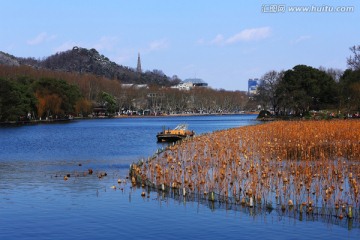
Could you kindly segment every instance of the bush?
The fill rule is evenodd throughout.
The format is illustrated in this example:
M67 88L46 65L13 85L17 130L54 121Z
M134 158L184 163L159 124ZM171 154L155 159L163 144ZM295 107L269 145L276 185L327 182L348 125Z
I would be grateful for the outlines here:
M272 116L270 112L266 110L261 110L258 115L257 118L257 119L270 118Z

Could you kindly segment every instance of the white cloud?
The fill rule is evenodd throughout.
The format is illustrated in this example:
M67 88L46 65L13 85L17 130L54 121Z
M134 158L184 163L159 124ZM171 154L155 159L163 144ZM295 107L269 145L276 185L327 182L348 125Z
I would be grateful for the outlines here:
M241 41L250 41L264 39L270 36L271 31L270 27L264 27L260 28L257 28L245 29L231 37L226 40L226 43L229 44L235 43Z
M291 40L291 44L297 44L304 41L311 39L311 36L307 35L302 35L304 36L301 36L296 39L292 41Z
M224 40L224 38L222 34L218 34L214 39L210 41L210 44L222 44Z
M56 35L49 35L45 32L43 32L39 34L34 38L27 41L27 44L32 45L37 45L42 43L46 41L50 41L56 38Z
M155 51L167 48L168 47L168 43L166 39L160 39L162 40L157 40L150 43L148 48L147 50L148 52Z
M271 33L271 28L269 27L263 27L259 28L253 28L245 29L238 33L230 37L226 38L221 34L216 35L216 37L208 42L209 45L227 45L232 44L243 41L254 41L264 39L269 37ZM207 42L202 39L201 39L197 42L203 44Z

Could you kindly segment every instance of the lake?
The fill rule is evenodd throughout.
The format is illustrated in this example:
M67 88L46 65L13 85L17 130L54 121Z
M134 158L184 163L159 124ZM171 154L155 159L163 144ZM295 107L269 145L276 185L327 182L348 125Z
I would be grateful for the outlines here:
M129 181L118 183L118 179L125 180L130 164L154 154L158 149L166 147L166 143L156 143L156 135L163 127L172 128L181 123L189 124L189 128L199 134L235 127L258 124L254 115L224 115L214 116L158 117L79 120L64 124L45 124L15 127L0 127L0 239L189 239L315 239L358 239L360 235L359 225L345 219L341 220L328 219L314 216L293 217L278 211L264 212L239 206L206 202L151 190L149 199L141 197L142 187L132 187ZM96 175L106 172L107 176L100 178ZM90 167L95 172L91 175L87 174ZM71 175L65 182L64 178L66 174Z

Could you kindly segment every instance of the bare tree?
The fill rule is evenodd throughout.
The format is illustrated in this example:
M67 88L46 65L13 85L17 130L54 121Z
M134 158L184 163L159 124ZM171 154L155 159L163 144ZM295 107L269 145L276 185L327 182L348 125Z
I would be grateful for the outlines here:
M283 75L283 71L279 72L273 70L264 74L261 79L261 83L258 90L259 94L258 93L259 99L265 105L271 105L273 111L275 112L278 104L276 93L277 88L279 81L282 77Z
M321 66L318 68L321 72L322 71L326 73L330 76L337 82L339 82L340 79L344 72L343 70L336 68L328 68Z
M353 54L353 56L349 56L349 58L347 58L347 63L350 68L354 70L360 70L360 45L355 46L355 45L349 48L350 50Z

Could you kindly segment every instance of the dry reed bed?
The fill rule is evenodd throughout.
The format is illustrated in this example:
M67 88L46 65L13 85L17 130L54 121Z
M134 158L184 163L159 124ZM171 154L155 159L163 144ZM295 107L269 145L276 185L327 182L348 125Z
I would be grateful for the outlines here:
M283 207L288 206L306 206L308 211L317 206L325 207L345 208L351 212L351 208L359 209L360 153L360 121L338 120L340 121L308 121L286 122L282 121L259 125L231 129L198 136L170 147L165 151L139 166L134 166L133 171L143 183L149 181L158 186L177 188L182 189L183 193L195 192L209 196L214 193L227 197L233 197L240 203L250 205L258 203L267 204L275 202Z

